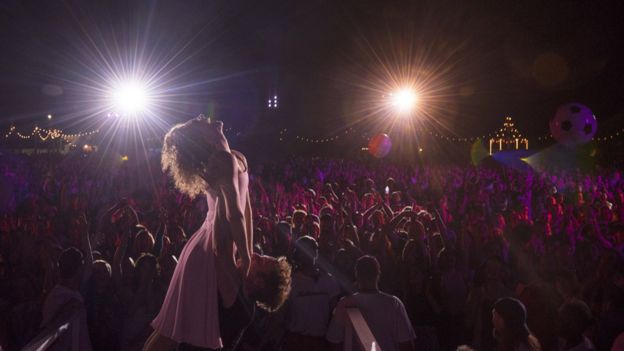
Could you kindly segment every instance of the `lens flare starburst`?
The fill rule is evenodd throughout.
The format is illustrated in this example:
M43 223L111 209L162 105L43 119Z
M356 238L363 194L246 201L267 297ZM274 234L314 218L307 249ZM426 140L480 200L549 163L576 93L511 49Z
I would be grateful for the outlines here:
M149 107L151 97L149 89L144 83L134 80L127 80L119 83L111 92L111 99L112 107L119 113L126 115L136 115L145 112Z
M54 123L67 131L99 130L97 134L79 142L97 145L97 151L90 156L102 160L98 166L105 165L108 159L120 160L120 155L128 155L131 162L153 158L161 148L163 134L174 124L203 112L212 97L219 92L217 83L235 76L238 72L221 73L219 63L232 52L220 54L206 50L219 39L218 33L210 36L211 41L204 40L209 33L222 31L227 33L228 25L221 23L220 8L214 7L214 19L198 18L180 26L165 25L176 17L162 9L164 4L135 2L127 3L128 9L120 12L138 14L130 18L102 17L93 13L100 6L81 2L62 6L57 10L66 14L66 21L59 25L65 28L63 40L72 44L61 49L45 43L47 58L27 73L45 78L49 85L57 86L60 93L56 94ZM149 172L146 176L149 182L160 175Z
M417 152L422 144L429 144L427 150L444 150L444 142L433 135L462 135L462 129L456 127L465 121L474 118L475 99L466 99L479 93L473 85L473 79L477 78L470 69L472 63L466 62L461 54L471 50L472 37L441 37L435 32L446 32L455 26L455 22L442 21L434 25L430 23L420 28L412 27L399 31L371 33L362 28L358 28L359 36L353 40L352 56L345 61L344 74L340 76L344 89L350 91L349 100L344 103L345 118L350 126L354 125L373 134L386 133L390 135L397 150L401 149L417 158L422 156ZM392 24L388 24L388 28L394 28Z
M402 116L404 116L413 111L418 101L418 96L416 92L412 89L408 88L404 88L390 94L390 98L391 103Z

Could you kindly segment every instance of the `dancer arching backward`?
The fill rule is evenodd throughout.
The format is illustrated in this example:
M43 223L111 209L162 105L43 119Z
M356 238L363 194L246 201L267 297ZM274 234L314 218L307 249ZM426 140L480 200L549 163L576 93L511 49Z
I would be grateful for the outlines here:
M146 342L144 350L174 350L180 344L209 349L233 348L252 318L255 305L271 310L279 308L287 296L290 288L290 267L283 257L278 259L253 254L252 216L248 190L247 161L241 153L231 150L222 130L223 126L220 122L200 117L174 127L165 136L162 155L162 169L171 175L178 190L192 197L205 193L208 204L208 212L203 224L187 243L182 251L159 314L152 323L154 331Z

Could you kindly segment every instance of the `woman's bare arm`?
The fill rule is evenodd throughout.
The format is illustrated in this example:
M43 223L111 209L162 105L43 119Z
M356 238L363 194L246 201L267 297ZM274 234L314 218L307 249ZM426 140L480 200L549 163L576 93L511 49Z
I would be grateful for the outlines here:
M238 166L236 158L232 154L223 152L218 155L217 164L217 168L223 170L221 179L218 182L222 197L225 202L226 217L230 230L231 234L241 260L243 272L246 276L249 272L251 260L251 253L249 249L249 240L245 220L244 211L239 199L238 176Z
M245 212L246 234L247 239L248 251L250 255L253 253L253 215L251 206L251 202L249 193L248 192L246 199Z
M245 198L244 211L245 221L247 244L247 249L250 255L254 254L253 253L253 216L250 195L248 191ZM231 151L240 159L243 164L245 172L249 172L249 167L245 156L241 153L235 150ZM239 189L240 192L243 189Z

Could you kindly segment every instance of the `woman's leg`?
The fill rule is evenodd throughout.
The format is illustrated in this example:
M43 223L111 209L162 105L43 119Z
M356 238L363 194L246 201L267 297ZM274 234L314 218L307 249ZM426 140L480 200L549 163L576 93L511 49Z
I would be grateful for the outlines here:
M177 349L178 344L173 340L169 338L162 335L155 330L146 341L143 348L143 351L173 351Z

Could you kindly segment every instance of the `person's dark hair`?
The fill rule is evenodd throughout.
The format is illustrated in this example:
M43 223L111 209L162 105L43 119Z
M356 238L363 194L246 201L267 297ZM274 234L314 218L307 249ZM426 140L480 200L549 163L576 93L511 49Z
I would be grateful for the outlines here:
M615 284L611 284L611 285L607 287L605 295L609 303L610 309L619 313L624 313L624 290Z
M558 270L555 275L555 281L558 282L562 289L564 289L566 294L567 293L574 296L578 295L579 289L579 283L574 271L564 269Z
M292 228L289 222L285 221L281 221L276 224L275 229L277 234L279 234L280 238L278 239L290 241L292 237Z
M100 269L104 271L108 276L112 276L112 269L110 264L105 260L101 259L98 259L93 261L93 270Z
M287 299L291 288L291 272L292 268L285 257L280 257L271 261L273 266L269 273L264 275L264 287L256 293L254 297L258 306L263 309L269 312L277 311Z
M322 213L320 216L320 223L323 224L334 225L334 219L331 213Z
M153 267L157 267L158 263L156 256L150 253L142 253L137 260L135 264L133 283L134 290L138 287L140 282L143 277L144 273L144 268L148 265L153 265Z
M307 218L308 216L312 222L320 223L320 217L318 215L314 214L310 213L312 214L308 214Z
M373 256L369 255L365 255L356 260L355 272L357 280L366 281L370 282L378 279L380 274L380 266L378 260Z
M100 261L104 260L104 256L103 255L100 251L96 250L93 250L92 252L92 256L94 260L94 264L95 262L96 261Z
M582 300L573 300L563 304L559 310L559 330L560 336L569 341L576 343L580 342L582 340L583 334L590 326L592 322L592 317L590 308Z
M344 248L340 248L336 253L333 260L333 265L336 271L331 274L337 277L342 277L342 279L347 279L350 283L353 279L354 271L354 267L355 261L350 253ZM346 286L349 283L344 282ZM341 280L341 285L343 283Z
M532 234L532 226L525 223L521 223L516 226L512 231L509 240L511 245L519 247L527 244L531 238Z
M320 219L321 221L328 220L333 220L333 214L334 210L330 203L329 205L324 205L319 211ZM334 222L329 222L332 223Z
M526 323L527 315L526 309L523 303L515 298L507 297L497 300L494 306L494 310L504 321L505 326L499 338L500 344L502 350L515 350L516 346L523 344L533 351L537 351L541 350L538 340L532 335Z
M418 255L417 249L418 251L418 249L416 240L412 239L410 239L405 242L403 249L401 253L401 262L405 262L409 260Z
M487 269L489 263L493 262L497 263L501 268L505 266L503 260L499 256L495 255L490 255L476 268L473 282L476 286L481 287L485 285L488 279Z
M291 219L291 225L297 224L295 222L300 220L302 225L305 221L305 217L307 216L307 212L303 209L299 208L293 212Z
M81 251L74 247L71 247L64 250L60 255L58 262L58 266L59 270L60 278L64 280L73 278L79 273L84 263L84 257Z
M318 254L319 246L317 242L313 237L306 235L298 239L295 243L295 245L292 258L295 265L298 266L303 264L307 262L312 263Z
M148 264L152 264L157 265L157 260L156 256L150 253L142 253L137 260L135 265L135 269L140 270L141 270L144 265Z
M457 261L457 252L455 249L448 247L444 247L438 252L437 259L437 264L440 269L443 270L454 268L451 264L453 260Z

